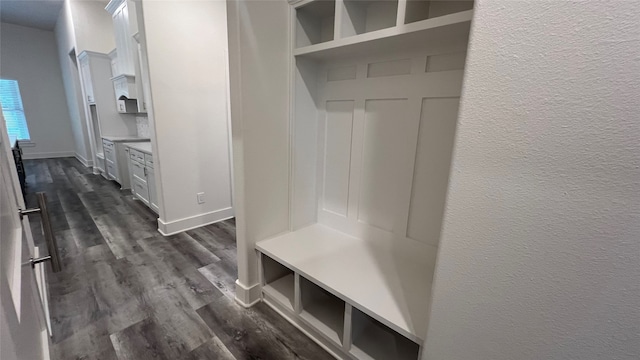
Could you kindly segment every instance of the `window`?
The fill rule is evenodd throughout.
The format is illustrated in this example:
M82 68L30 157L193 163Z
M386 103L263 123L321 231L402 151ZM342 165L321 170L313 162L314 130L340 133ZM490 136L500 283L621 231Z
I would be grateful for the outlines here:
M16 139L23 140L30 140L30 137L24 112L23 105L19 89L18 82L15 80L0 79L0 102L2 106L2 110L6 124L10 142L12 146Z

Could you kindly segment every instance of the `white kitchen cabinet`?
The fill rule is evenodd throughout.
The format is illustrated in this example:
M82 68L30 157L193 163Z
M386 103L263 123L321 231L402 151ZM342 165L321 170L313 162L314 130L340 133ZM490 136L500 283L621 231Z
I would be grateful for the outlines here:
M147 182L148 189L149 195L148 200L149 198L149 205L157 214L159 211L156 184L154 171L153 166L153 157L149 154L145 154L145 162Z
M89 132L89 139L93 162L97 165L97 156L104 160L103 137L110 136L134 136L137 132L135 117L119 113L114 105L116 101L113 90L111 61L111 57L106 54L84 51L78 55L79 71L81 79L83 98L83 104ZM100 167L94 164L94 173L99 173L107 170L107 164L103 163Z
M128 149L128 166L132 183L132 194L155 212L159 213L158 201L154 170L153 167L153 157L149 149L149 152L144 152L129 146ZM147 144L146 148L151 148Z
M144 112L144 102L141 94L138 90L140 86L137 82L140 77L139 72L138 50L137 45L132 36L137 33L137 20L135 12L135 5L132 1L122 0L111 0L105 9L112 15L113 21L117 55L114 68L116 71L113 75L112 81L115 94L117 101L116 105L119 113L135 113ZM143 104L138 106L138 98L140 97L139 101Z
M105 9L112 14L114 26L114 31L117 55L117 67L118 73L114 74L114 76L123 74L134 75L135 73L135 56L136 48L132 40L129 28L129 23L131 19L130 9L133 5L128 3L126 0L111 0Z
M115 181L121 185L121 189L129 189L134 185L129 164L130 150L126 144L137 142L148 142L148 139L142 139L122 137L107 137L102 140L103 146L107 178ZM143 174L145 170L141 170L141 174Z

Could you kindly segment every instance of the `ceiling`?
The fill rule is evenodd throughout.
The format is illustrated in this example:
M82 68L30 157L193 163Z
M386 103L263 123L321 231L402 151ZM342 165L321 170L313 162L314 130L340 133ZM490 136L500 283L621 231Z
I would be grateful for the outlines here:
M4 22L47 30L53 30L55 26L57 19L64 2L64 0L0 0L0 20Z

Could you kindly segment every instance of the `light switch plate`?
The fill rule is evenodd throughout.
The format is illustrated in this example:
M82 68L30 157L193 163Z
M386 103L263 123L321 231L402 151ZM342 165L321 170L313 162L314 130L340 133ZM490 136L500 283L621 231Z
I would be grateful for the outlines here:
M197 193L197 200L198 204L202 204L205 203L205 193L203 192L199 192L201 193Z

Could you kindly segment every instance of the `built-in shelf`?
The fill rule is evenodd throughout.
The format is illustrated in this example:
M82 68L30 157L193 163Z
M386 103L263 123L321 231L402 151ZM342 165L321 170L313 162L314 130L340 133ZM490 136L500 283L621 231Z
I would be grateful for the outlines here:
M400 335L381 323L354 308L352 314L352 343L350 353L360 360L380 360L384 359L405 360L417 360L420 346L408 339Z
M292 270L357 308L404 336L416 342L422 342L425 338L427 326L432 277L435 263L436 249L417 242L374 237L361 239L350 236L320 224L316 224L256 243L256 248L265 255L263 259L275 260L288 270ZM273 271L273 267L262 260L265 273Z
M421 0L408 0L406 3L406 9L404 23L407 24L423 20L473 9L474 1L454 0L437 1Z
M296 8L296 47L300 47L327 42L334 39L335 15L335 8L336 4L335 0L318 0Z
M302 309L299 316L329 339L337 344L342 344L344 329L345 302L332 294L304 278L300 278L300 288L302 303Z
M342 31L342 38L393 27L396 25L398 6L398 0L346 0L343 2Z
M262 259L264 282L263 287L263 291L267 296L271 296L272 298L292 311L294 308L295 280L293 271L275 261L267 256L263 256Z
M434 46L456 34L463 35L458 37L462 42L467 40L473 14L472 10L458 12L379 30L373 31L294 49L293 54L298 57L307 57L321 59L336 59L365 53L370 54L376 54L381 52L390 53L415 49L416 43L424 47Z

